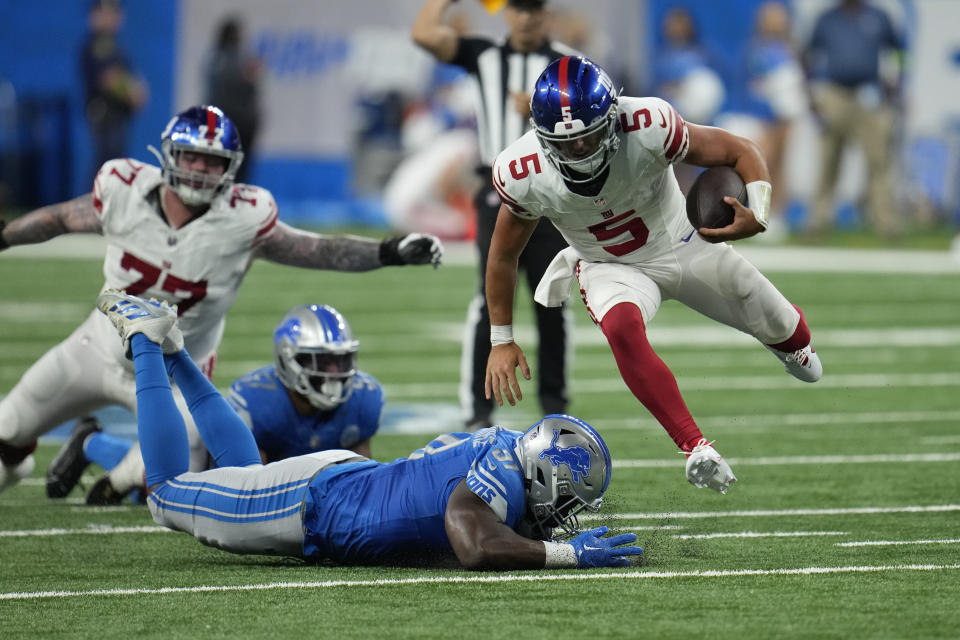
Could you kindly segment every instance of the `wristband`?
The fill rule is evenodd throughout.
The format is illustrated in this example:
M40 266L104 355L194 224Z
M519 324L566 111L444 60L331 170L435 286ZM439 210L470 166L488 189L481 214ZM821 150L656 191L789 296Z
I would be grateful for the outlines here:
M753 212L756 219L765 231L768 227L769 223L768 217L771 206L772 190L772 186L769 182L763 181L754 181L746 184L746 188L748 203Z
M512 324L506 325L491 325L490 330L490 338L492 346L497 346L502 344L506 344L514 342Z
M3 231L6 225L6 221L0 219L0 251L1 251L9 247L10 245L3 237Z
M574 568L578 566L575 548L571 544L543 541L545 549L545 563L544 568L548 569L561 568Z

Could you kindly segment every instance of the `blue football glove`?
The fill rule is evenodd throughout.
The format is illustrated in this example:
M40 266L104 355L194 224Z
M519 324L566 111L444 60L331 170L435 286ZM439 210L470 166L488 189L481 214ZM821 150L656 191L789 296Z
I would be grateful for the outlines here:
M577 558L578 568L599 567L621 567L630 565L630 561L626 556L642 554L643 549L635 546L620 546L628 543L635 542L637 538L636 534L631 533L623 534L607 538L602 538L609 531L605 525L594 529L582 532L569 542L574 549Z

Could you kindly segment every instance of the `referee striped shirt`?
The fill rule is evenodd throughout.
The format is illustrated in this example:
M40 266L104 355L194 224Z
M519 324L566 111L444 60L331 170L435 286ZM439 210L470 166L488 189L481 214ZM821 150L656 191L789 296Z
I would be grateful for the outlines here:
M483 168L489 168L501 151L531 128L529 116L517 113L511 93L531 93L538 77L552 60L567 55L578 55L577 51L560 43L547 41L537 50L526 53L516 52L506 40L500 44L485 38L465 37L460 39L458 49L450 63L464 68L471 74L478 95L476 100L480 158Z

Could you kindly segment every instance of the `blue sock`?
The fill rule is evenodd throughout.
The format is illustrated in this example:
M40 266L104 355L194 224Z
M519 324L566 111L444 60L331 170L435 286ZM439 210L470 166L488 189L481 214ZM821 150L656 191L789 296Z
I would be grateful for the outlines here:
M136 381L138 434L146 471L146 486L150 487L163 482L189 470L189 443L184 422L174 400L170 383L165 370L161 348L142 334L135 334L131 340Z
M106 471L113 469L133 446L133 442L102 432L97 432L87 438L84 447L84 455L87 460L100 466Z
M182 392L204 443L220 467L235 466L247 466L261 463L259 450L251 431L219 392L195 364L185 350L164 357L167 371Z

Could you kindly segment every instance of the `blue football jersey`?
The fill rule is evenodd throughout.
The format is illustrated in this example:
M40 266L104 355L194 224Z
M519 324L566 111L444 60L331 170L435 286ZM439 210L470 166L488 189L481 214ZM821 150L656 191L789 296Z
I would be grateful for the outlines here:
M444 518L447 502L454 488L464 479L471 490L488 504L504 523L513 529L520 520L525 510L525 493L521 465L514 452L515 443L521 432L492 427L472 433L452 433L443 435L408 457L385 463L370 461L333 466L318 473L309 484L304 507L304 557L325 558L349 562L366 562L394 557L452 550L445 531Z
M368 374L358 371L354 379L354 388L347 401L334 409L305 416L298 414L272 365L248 373L232 383L227 400L251 428L258 446L266 453L268 462L328 449L349 449L373 436L378 429L381 411L384 404L384 393L378 381Z

